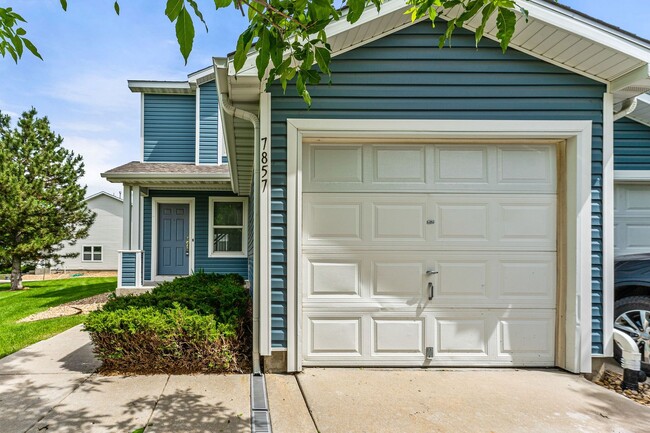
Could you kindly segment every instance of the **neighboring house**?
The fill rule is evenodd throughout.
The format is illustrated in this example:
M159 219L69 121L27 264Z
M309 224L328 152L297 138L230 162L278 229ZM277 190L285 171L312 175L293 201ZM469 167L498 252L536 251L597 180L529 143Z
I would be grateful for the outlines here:
M591 372L591 358L613 355L614 135L622 153L621 130L638 124L624 118L614 125L614 117L627 115L633 98L650 90L650 42L551 2L536 0L526 2L530 17L519 21L510 48L504 55L495 41L495 23L486 28L487 39L474 48L473 21L455 33L452 48L436 48L444 23L433 29L428 22L411 23L404 0L386 2L379 13L370 7L356 24L339 21L328 28L328 39L333 49L332 83L310 87L314 103L309 110L294 89L259 83L254 51L236 76L230 58L214 58L214 68L199 71L182 82L129 82L132 90L143 94L142 159L104 173L106 179L124 184L125 198L134 193L133 206L125 206L125 232L118 290L131 293L163 279L201 269L212 272L237 272L249 278L253 289L255 348L267 361L297 372L304 366L555 366L574 372ZM219 160L227 148L229 166ZM625 159L617 157L617 177Z
M88 208L97 214L95 221L89 230L88 238L77 240L74 245L67 245L61 253L78 253L77 257L64 259L62 264L56 267L69 271L86 271L95 270L116 271L118 267L118 250L122 249L123 203L122 199L105 192L100 192L90 196L85 199Z

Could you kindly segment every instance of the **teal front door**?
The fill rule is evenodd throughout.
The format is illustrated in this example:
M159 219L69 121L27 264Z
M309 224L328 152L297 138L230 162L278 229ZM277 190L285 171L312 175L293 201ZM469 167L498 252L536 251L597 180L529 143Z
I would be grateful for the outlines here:
M158 215L158 275L189 275L190 241L189 225L190 221L189 208L189 204L160 204Z

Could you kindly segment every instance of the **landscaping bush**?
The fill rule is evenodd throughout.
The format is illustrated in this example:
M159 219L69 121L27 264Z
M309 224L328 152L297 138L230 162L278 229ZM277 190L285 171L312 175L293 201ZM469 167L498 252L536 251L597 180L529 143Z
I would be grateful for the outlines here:
M251 304L250 295L243 285L243 279L238 275L219 275L199 273L191 276L163 283L147 294L114 298L108 301L103 310L91 313L86 320L85 329L90 332L95 348L95 352L103 362L102 370L108 372L153 373L236 372L248 371L250 367L251 335L250 319L251 315Z

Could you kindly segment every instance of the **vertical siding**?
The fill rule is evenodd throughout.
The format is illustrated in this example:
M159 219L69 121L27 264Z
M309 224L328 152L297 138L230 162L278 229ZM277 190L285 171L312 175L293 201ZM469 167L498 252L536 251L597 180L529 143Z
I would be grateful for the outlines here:
M587 120L593 121L592 183L594 196L593 293L594 316L593 353L602 353L601 210L600 198L602 171L602 97L606 86L514 50L503 54L496 43L484 39L479 50L475 49L473 33L459 29L453 39L453 48L437 49L437 38L444 26L432 29L430 24L420 23L337 57L332 62L332 84L327 86L328 77L323 77L323 84L309 88L314 101L309 111L290 85L285 95L278 84L272 86L272 276L273 347L286 347L286 157L286 119L291 118L427 119Z
M122 276L121 287L134 287L136 282L136 253L122 253Z
M615 122L614 127L614 162L615 170L650 170L650 127L628 118L622 118Z
M211 273L237 273L246 278L248 277L248 258L244 257L230 258L217 258L208 256L209 234L208 224L209 212L209 197L220 196L233 196L233 194L221 191L216 192L202 191L170 191L150 190L149 196L144 199L143 218L143 246L145 254L145 280L151 280L152 272L151 254L152 248L152 197L193 197L195 201L195 223L194 227L195 233L194 264L195 271L201 270Z
M215 81L210 81L200 86L200 104L199 147L199 164L214 164L218 163L218 99Z
M144 162L180 162L195 163L196 135L196 103L194 95L172 95L144 94L144 149L143 158Z
M248 237L247 241L248 261L248 277L250 286L252 292L254 285L254 244L254 219L255 211L254 204L255 204L252 193L249 198L248 205Z

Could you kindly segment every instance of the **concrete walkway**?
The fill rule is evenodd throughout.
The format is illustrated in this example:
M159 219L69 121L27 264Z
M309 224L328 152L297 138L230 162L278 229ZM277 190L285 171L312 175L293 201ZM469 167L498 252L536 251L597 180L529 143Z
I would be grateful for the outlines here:
M581 377L553 369L547 370L485 369L478 370L366 369L325 369L309 368L294 378L304 393L306 403L313 417L318 433L445 432L545 432L564 433L587 432L650 433L650 409L594 384ZM272 376L268 381L271 415L275 433L312 432L315 428L300 430L294 429L282 420L276 425L278 398L272 396L288 386ZM302 410L296 405L293 412L299 418ZM295 391L287 390L286 394L291 395Z
M0 433L36 432L89 433L111 432L128 433L146 426L146 433L181 432L193 433L222 432L250 433L250 389L248 375L192 375L174 376L164 375L142 376L102 376L93 373L99 365L93 355L88 335L78 326L47 340L38 343L0 360Z

